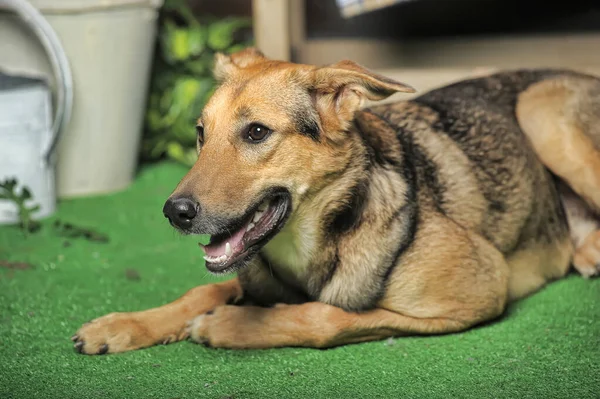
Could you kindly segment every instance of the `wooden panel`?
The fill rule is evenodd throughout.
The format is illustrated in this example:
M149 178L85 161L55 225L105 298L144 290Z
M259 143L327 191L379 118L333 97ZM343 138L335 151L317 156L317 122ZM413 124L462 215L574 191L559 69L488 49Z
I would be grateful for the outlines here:
M574 34L490 37L479 38L412 41L407 43L405 47L405 54L407 58L407 64L413 66L431 65L458 66L491 66L507 68L520 67L535 67L544 66L548 67L590 65L600 65L600 33L590 33L588 34Z
M291 54L290 48L289 13L289 0L253 0L252 4L253 10L253 28L257 47L270 58L289 61Z
M455 68L498 67L505 68L528 67L569 67L583 65L591 66L600 65L600 34L579 34L473 38L400 41L335 39L318 39L305 41L300 47L297 53L297 61L312 64L323 64L336 62L342 59L351 59L370 68L394 68L398 67L411 68Z
M306 41L306 19L305 10L306 12L305 0L290 0L290 14L289 18L290 30L291 60L293 62L298 62L300 48L301 49Z
M323 40L319 39L317 40L310 40L296 44L294 54L294 61L302 63L320 65L334 63L344 59L350 59L363 65L370 68L389 68L404 65L403 44L399 42L369 39L360 40L342 39L333 39Z

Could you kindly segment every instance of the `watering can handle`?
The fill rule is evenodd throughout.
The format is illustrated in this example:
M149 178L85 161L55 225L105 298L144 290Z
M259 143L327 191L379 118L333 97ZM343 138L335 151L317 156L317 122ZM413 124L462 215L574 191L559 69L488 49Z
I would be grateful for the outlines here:
M73 100L73 87L71 71L67 58L58 37L50 25L38 10L26 0L0 0L0 9L7 9L12 11L19 15L25 23L29 26L43 46L48 56L55 76L57 88L57 103L52 126L52 134L50 139L43 151L45 161L49 163L53 162L53 158L60 134L70 119Z

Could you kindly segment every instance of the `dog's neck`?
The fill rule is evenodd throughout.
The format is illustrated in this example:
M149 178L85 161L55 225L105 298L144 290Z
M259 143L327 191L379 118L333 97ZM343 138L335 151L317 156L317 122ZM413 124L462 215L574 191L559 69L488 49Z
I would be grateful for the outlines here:
M348 210L351 203L357 201L357 196L352 190L357 181L365 180L363 176L367 167L366 152L359 139L357 133L353 131L348 133L358 145L345 144L346 151L340 151L340 169L334 173L329 181L316 191L308 191L298 205L282 230L267 244L263 250L270 262L286 280L293 282L302 282L307 280L306 274L315 260L322 251L323 244L327 239L328 231L327 224L339 222L343 215L337 216L336 210Z
M362 131L359 124L354 124L348 132L348 142L340 154L342 167L332 180L317 192L311 194L297 207L284 228L263 248L263 253L276 273L287 282L300 287L308 292L319 290L315 275L315 268L319 268L328 253L335 252L337 243L360 228L362 223L368 221L370 228L379 220L381 209L395 209L396 205L386 207L386 203L397 203L403 196L404 185L397 173L384 167L373 158L373 154L379 150L370 144L374 141L365 139L365 134L375 133Z

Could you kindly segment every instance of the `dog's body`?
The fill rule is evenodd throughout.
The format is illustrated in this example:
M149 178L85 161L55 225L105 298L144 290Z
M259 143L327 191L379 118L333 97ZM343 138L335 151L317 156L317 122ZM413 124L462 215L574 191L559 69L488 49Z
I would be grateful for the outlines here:
M600 79L568 71L513 71L457 83L422 95L414 100L360 109L362 97L377 99L411 88L373 74L349 62L318 68L268 60L256 51L248 50L217 61L216 73L224 82L208 105L200 122L199 160L172 195L164 210L172 223L185 232L213 234L213 241L205 247L208 269L217 272L237 271L238 278L224 283L198 287L171 304L144 312L111 314L84 326L74 337L77 349L85 353L117 352L190 337L220 347L330 346L407 334L433 334L459 331L501 315L508 301L520 298L565 275L571 264L586 277L600 272ZM255 91L276 89L278 82L289 82L272 100ZM236 306L249 301L261 306Z

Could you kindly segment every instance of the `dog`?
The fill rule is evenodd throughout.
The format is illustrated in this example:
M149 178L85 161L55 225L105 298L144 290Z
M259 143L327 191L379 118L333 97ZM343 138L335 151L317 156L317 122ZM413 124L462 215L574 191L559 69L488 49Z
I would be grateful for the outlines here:
M196 126L198 159L167 200L162 212L181 233L211 235L210 243L204 246L206 268L214 274L236 273L236 278L194 288L170 304L140 312L110 314L83 325L72 338L78 351L87 354L115 353L188 339L216 348L265 348L291 346L322 348L405 335L427 335L459 332L500 317L508 304L566 275L571 266L587 278L600 273L600 78L566 70L512 70L451 84L405 101L364 106L365 100L378 101L398 92L415 92L407 85L378 75L349 60L321 67L271 60L252 47L231 55L217 54L214 71L219 86L206 105Z

